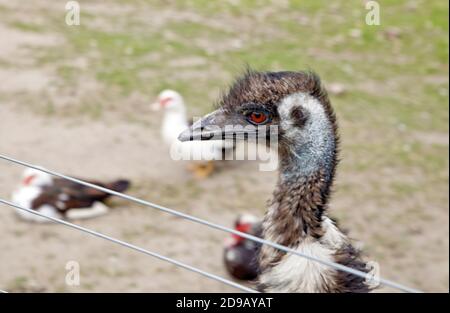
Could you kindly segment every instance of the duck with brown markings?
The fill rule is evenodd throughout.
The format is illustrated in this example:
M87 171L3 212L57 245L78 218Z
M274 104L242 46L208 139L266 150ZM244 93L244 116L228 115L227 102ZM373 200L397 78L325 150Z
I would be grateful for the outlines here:
M277 130L277 137L279 161L279 172L277 185L263 222L263 238L326 261L335 262L364 272L368 271L359 251L353 247L349 239L328 216L328 204L338 159L338 139L336 118L326 92L316 74L309 72L255 72L249 70L245 75L237 80L219 102L219 108L202 119L180 135L179 140L203 140L219 138L231 138L236 136L236 127L225 127L228 125L253 126L252 134L258 136L272 137L273 125ZM284 252L264 244L261 250L259 263L261 272L258 284L260 290L266 292L368 292L370 288L364 278L335 269L314 261ZM244 136L243 139L248 140L250 136Z
M24 171L23 178L20 185L12 194L12 202L25 208L33 210L50 217L61 219L84 219L96 217L107 213L110 209L104 203L111 195L102 191L59 178L55 178L48 174L39 170L33 169L28 169ZM129 187L131 183L127 180L118 180L112 182L104 183L97 181L90 181L90 183L96 185L119 192L125 192ZM25 211L17 209L17 212L21 218L34 222L48 222L49 220Z

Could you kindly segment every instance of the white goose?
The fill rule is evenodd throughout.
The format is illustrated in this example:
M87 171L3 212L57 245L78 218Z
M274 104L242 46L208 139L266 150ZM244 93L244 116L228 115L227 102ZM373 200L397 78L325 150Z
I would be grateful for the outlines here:
M157 102L152 105L153 110L164 110L164 115L161 128L161 134L164 141L169 147L170 151L170 155L173 160L188 160L193 161L188 168L192 171L197 178L204 178L210 175L214 170L214 161L223 160L228 150L234 149L233 140L223 141L208 141L204 140L198 141L180 142L178 139L179 134L190 127L192 123L188 121L184 99L178 92L171 90L164 90L159 94Z

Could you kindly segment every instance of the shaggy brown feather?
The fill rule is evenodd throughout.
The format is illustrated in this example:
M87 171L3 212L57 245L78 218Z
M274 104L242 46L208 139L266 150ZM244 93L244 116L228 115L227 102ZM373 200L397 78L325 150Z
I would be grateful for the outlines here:
M305 238L310 237L320 242L324 234L322 223L329 199L337 165L339 144L338 127L335 114L328 97L327 93L321 84L319 76L312 72L259 72L248 70L245 75L237 79L219 103L220 108L226 113L234 111L244 104L253 103L260 104L269 109L273 117L273 122L279 122L277 107L283 98L289 95L300 92L310 95L320 102L330 123L333 135L334 149L331 153L332 157L327 160L327 165L307 177L299 173L294 172L295 168L291 151L293 143L285 137L281 129L279 135L279 142L280 172L290 171L289 179L280 176L271 201L269 210L264 219L264 238L289 247L296 248ZM364 279L341 271L335 271L333 283L321 289L329 292L365 292L369 291ZM335 262L366 272L366 264L360 259L360 252L347 242L334 255ZM260 265L263 273L280 263L287 254L266 245L262 247L260 258ZM290 113L291 119L295 121L294 127L302 128L309 116L296 106ZM260 285L259 289L264 291L266 286Z

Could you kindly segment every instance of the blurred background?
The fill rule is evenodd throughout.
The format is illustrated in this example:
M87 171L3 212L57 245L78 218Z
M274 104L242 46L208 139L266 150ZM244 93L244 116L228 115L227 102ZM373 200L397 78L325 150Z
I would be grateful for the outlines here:
M230 227L238 213L247 212L262 217L276 179L276 172L259 172L256 162L231 162L207 180L196 180L186 171L184 163L171 161L160 137L161 114L152 111L149 106L163 88L178 90L185 98L190 115L197 116L208 112L219 95L248 64L257 70L291 70L314 69L322 77L338 115L342 140L342 155L330 211L363 249L368 259L379 263L382 276L425 291L449 292L449 161L448 2L440 0L380 1L380 25L367 25L365 1L270 0L184 1L78 1L81 8L80 25L68 26L65 21L65 1L0 1L0 153L45 166L70 175L103 179L125 177L134 182L130 194ZM170 265L61 226L31 224L18 220L12 209L1 205L0 210L0 289L11 291L76 292L134 292L190 292L235 291L230 288ZM78 223L219 275L227 276L222 261L223 242L226 234L115 198L112 204L115 208L109 215ZM21 167L0 160L0 197L8 198L20 180ZM65 285L66 263L72 260L79 262L81 269L81 285Z

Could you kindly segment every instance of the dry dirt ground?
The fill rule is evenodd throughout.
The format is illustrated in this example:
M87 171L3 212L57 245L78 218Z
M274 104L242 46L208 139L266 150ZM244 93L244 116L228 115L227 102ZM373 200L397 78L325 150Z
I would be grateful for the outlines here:
M276 173L258 171L256 162L226 162L212 177L202 181L193 179L186 170L184 163L171 161L159 135L160 116L151 112L149 105L156 95L158 86L146 93L129 86L117 78L119 87L109 81L90 71L104 52L93 43L91 52L62 60L57 57L60 52L72 56L67 35L52 24L63 6L43 1L32 1L33 5L21 5L1 0L0 8L0 153L75 176L100 179L129 178L134 184L129 194L160 204L230 227L234 219L240 212L250 212L262 217L276 178ZM366 141L383 148L385 138L397 137L384 128L370 131L341 106L337 114L342 117L343 159L331 205L332 212L366 252L367 258L379 262L383 277L427 291L448 291L449 286L448 161L448 131L408 131L407 135L428 149L440 153L435 179L425 180L430 175L412 161L404 166L374 161L364 165L358 163L362 157L370 160L372 153L362 148ZM36 225L18 220L12 209L2 205L0 211L0 288L12 292L31 291L54 292L217 292L234 290L211 280L82 233L54 224ZM114 199L110 204L115 208L109 215L86 221L76 221L81 225L127 241L221 276L227 276L222 263L222 246L226 234L124 200ZM191 82L185 88L191 99L198 99L197 83L208 92L205 101L190 112L198 114L207 111L212 100L235 73L220 66L220 56L226 49L237 50L248 40L263 41L269 38L283 38L289 34L272 29L250 38L231 39L209 42L209 36L198 36L196 44L216 61L204 57L184 56L158 67L139 70L137 77L144 79L157 75L166 76L173 71L177 71L182 82ZM143 21L156 29L162 29L176 12L179 19L208 24L211 29L223 27L224 23L179 7L171 0L167 8L156 7L161 10L138 15L133 2L105 7L101 1L86 6L91 18L86 18L89 28L110 33L127 26L131 33ZM0 198L8 198L18 181L23 168L0 160ZM81 286L65 285L66 262L76 260L81 266ZM357 81L362 92L377 93L381 88L402 90L402 77L390 84ZM117 18L123 15L136 18L136 24L106 23L107 18ZM441 75L427 77L431 83L446 87L448 101L448 79ZM226 16L235 23L233 27L249 28L249 18ZM149 62L161 62L161 54L148 52L139 60ZM253 17L258 22L271 16L271 11L259 8ZM178 40L176 27L164 31L164 40ZM207 84L208 78L223 83L214 87ZM74 77L66 68L67 63L79 73ZM358 56L336 55L353 61ZM426 185L431 181L439 182L438 186ZM404 149L416 149L414 145L405 145ZM378 131L386 134L380 137L373 134ZM323 60L334 57L324 53ZM133 90L124 93L121 88Z

